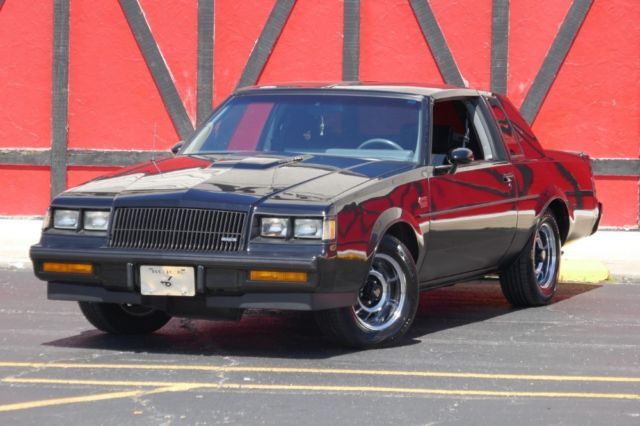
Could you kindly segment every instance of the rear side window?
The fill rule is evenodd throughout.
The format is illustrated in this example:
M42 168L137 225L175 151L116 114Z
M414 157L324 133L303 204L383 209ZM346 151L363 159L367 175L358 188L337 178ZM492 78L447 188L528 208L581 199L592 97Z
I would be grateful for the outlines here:
M516 134L511 123L497 98L493 97L488 97L488 102L492 113L498 125L504 143L511 157L516 157L524 155L521 147Z
M544 152L537 139L533 133L529 125L522 117L519 112L508 99L502 96L497 96L512 125L515 134L520 144L525 156L528 158L540 158L544 156Z

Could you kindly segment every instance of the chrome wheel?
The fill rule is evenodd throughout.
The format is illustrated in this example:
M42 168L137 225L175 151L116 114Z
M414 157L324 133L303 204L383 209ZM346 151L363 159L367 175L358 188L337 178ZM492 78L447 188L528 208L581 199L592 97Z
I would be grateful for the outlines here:
M406 277L399 263L387 254L377 253L374 258L366 280L360 289L357 303L353 307L356 320L363 327L368 330L377 331L385 330L397 321L401 316L402 309L405 303L407 282Z
M536 234L534 244L534 269L537 285L542 289L548 289L555 281L556 272L558 263L557 243L555 234L550 224L545 222L541 225Z

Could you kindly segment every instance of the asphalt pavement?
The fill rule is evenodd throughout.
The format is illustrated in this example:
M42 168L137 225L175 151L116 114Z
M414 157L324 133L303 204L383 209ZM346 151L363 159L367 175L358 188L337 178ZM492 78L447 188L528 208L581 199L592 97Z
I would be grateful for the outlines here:
M516 310L507 304L495 280L462 284L422 294L418 316L408 335L397 347L364 351L347 351L324 340L310 314L250 310L240 322L174 319L156 334L142 337L106 335L95 330L83 319L75 303L46 301L45 284L35 279L29 270L0 270L0 424L94 425L229 424L478 424L482 425L575 424L639 425L640 421L640 286L617 283L613 285L561 284L555 302L546 307Z

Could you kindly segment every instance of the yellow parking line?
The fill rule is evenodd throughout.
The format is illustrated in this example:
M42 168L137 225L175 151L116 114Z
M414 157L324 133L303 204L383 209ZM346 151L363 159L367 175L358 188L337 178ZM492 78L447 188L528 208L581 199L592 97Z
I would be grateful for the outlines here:
M152 390L137 390L112 392L89 395L74 397L48 399L9 404L0 405L0 412L13 411L61 405L89 402L128 398L168 392L178 392L192 390L194 386L186 384L170 384L162 383L162 386ZM70 383L64 380L43 380L35 381L28 379L5 379L2 381L10 383L64 384L85 384L90 385L99 383L90 383L93 381L85 381L88 383ZM116 382L107 384L111 386L134 386L127 382Z
M126 384L139 387L146 386L157 388L152 393L175 391L185 391L202 388L217 389L243 390L284 391L309 391L332 392L367 393L408 394L421 394L451 396L509 397L556 398L608 399L640 400L640 394L626 393L563 392L527 391L498 391L478 389L474 390L409 387L344 386L324 385L261 384L225 383L187 382L127 381L51 379L6 378L3 382L14 383L46 384L87 385L114 386L122 386Z
M0 405L0 412L14 411L35 408L58 405L70 404L84 402L91 402L123 398L134 397L141 395L146 392L138 390L133 391L125 391L104 393L98 394L73 397L49 399L17 403Z
M17 367L47 369L97 369L150 370L203 371L231 373L235 372L248 373L284 373L307 374L348 375L422 377L452 378L510 380L597 382L611 382L640 383L640 377L593 376L517 374L458 372L419 371L395 370L375 370L353 369L272 367L189 365L155 364L112 364L90 363L48 363L26 362L0 362L0 367Z

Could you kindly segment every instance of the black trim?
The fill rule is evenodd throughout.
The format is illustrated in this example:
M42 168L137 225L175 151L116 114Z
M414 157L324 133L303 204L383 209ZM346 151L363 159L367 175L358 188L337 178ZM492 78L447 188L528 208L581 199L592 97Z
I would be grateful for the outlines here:
M50 192L52 198L65 190L67 183L67 158L68 136L68 102L69 28L69 0L54 0L53 27L53 51L52 74L52 133L51 152L49 160L51 167L51 181Z
M360 0L344 0L343 43L343 60L342 77L344 81L355 81L359 80L359 61L360 39Z
M67 165L76 166L128 166L137 164L154 159L157 160L170 157L172 153L165 151L151 151L99 150L77 149L79 150L69 150L65 156ZM21 149L0 149L0 165L17 165L50 166L51 150Z
M171 153L167 151L125 150L105 150L73 149L67 151L67 164L73 166L130 166L154 159L159 160L170 157ZM640 176L640 159L628 158L596 158L591 160L594 176ZM17 165L50 166L51 150L0 148L0 165Z
M509 0L493 0L492 7L491 63L491 91L503 94L506 94L507 90L508 48L509 26Z
M107 150L73 149L67 151L67 164L74 166L127 166L137 164L154 159L159 160L170 157L171 153L167 151L125 150ZM640 159L628 158L596 158L591 160L594 176L640 176ZM50 166L51 150L0 148L0 165L17 165Z
M427 0L411 0L410 4L414 14L420 26L422 32L435 60L445 82L452 85L465 86L464 82L461 75L432 10Z
M256 84L259 77L287 20L295 4L295 0L278 0L274 6L268 19L253 49L242 73L236 88L239 88Z
M145 61L147 66L150 71L174 126L181 139L186 139L194 130L193 126L170 74L167 65L151 32L149 25L137 0L119 0L120 5Z
M213 81L214 77L213 73L214 49L214 0L198 0L198 36L197 71L197 107L196 118L197 124L201 124L207 117L211 111L213 103Z
M530 88L520 109L523 118L530 124L534 121L544 100L548 93L570 48L573 43L582 24L592 4L592 0L574 0L545 58L543 63Z
M640 159L614 159L601 158L597 159L592 159L592 166L594 175L603 176L601 175L610 176L640 176Z

